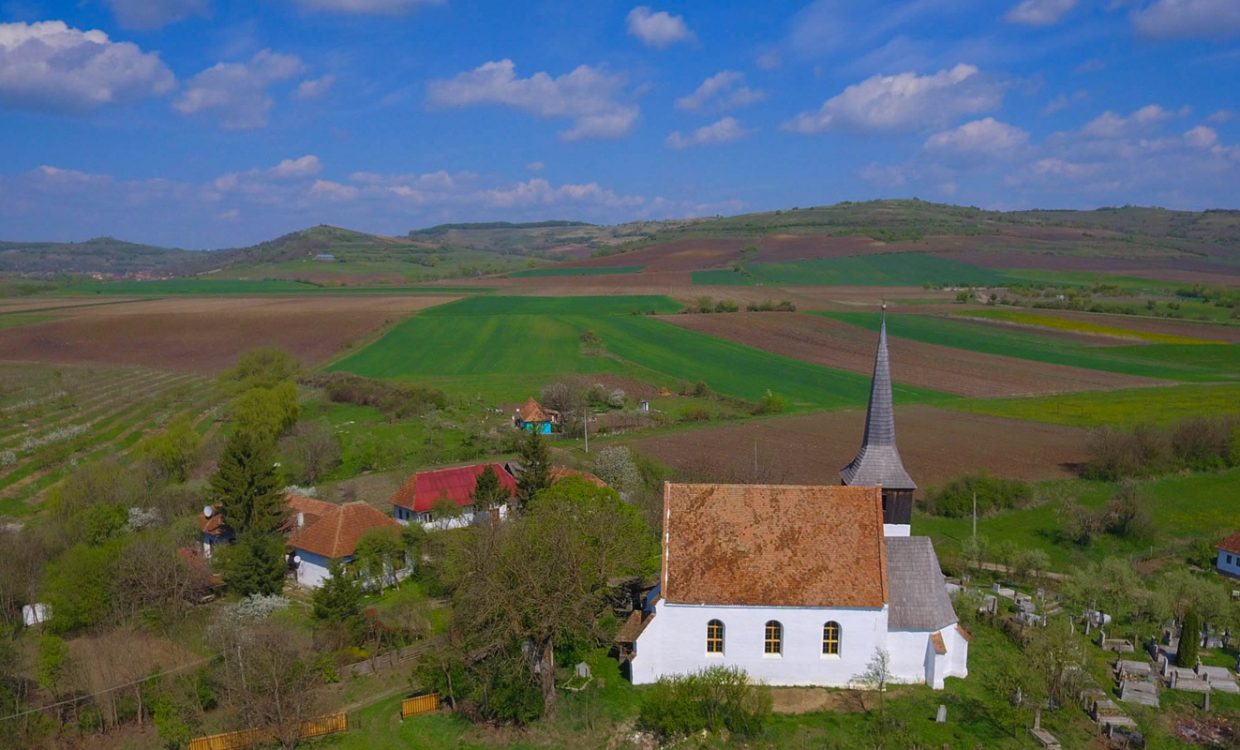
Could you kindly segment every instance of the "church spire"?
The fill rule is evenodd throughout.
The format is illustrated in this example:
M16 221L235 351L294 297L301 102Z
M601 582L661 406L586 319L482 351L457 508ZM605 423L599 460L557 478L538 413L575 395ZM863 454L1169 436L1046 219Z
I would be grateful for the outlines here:
M881 485L886 490L914 490L916 485L904 468L896 445L892 390L887 342L885 316L886 305L884 302L879 338L874 367L863 440L858 455L839 473L845 485Z

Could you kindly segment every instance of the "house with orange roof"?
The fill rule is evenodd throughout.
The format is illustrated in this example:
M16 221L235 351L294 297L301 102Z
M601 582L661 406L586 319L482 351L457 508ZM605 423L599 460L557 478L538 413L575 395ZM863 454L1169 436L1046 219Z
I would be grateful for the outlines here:
M1221 540L1215 547L1217 553L1216 564L1216 570L1220 573L1235 578L1240 578L1240 531Z
M560 422L560 415L557 411L545 408L531 396L522 406L517 409L514 418L514 425L519 429L545 434L551 434L558 426Z
M466 526L473 522L475 513L472 496L479 476L489 467L493 470L510 497L516 496L516 479L499 463L489 463L418 472L409 477L390 498L394 519L401 524L417 523L429 530L436 530ZM434 507L446 501L454 504L460 511L455 514L441 517ZM501 517L507 514L505 506L496 510Z
M352 562L359 542L366 533L377 528L399 529L400 525L392 518L361 500L340 505L324 504L331 506L319 517L293 532L287 543L292 552L291 558L297 583L309 587L319 587L330 575L329 571L332 561L347 565Z

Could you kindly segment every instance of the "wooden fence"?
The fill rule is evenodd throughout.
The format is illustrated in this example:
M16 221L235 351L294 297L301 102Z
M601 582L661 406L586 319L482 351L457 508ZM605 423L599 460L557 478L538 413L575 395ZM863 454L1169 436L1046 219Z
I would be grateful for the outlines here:
M188 746L188 750L243 750L254 745L275 741L276 735L275 730L254 728L192 739ZM348 729L347 713L339 713L310 719L301 726L299 736L302 740L345 731Z
M438 693L433 693L405 699L401 703L401 718L403 719L435 711L439 709L440 703Z

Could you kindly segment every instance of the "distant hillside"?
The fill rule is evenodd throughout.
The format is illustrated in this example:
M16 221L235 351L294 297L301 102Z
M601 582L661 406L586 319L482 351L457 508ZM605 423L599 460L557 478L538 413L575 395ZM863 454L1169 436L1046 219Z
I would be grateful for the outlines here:
M411 231L408 236L412 239L437 242L447 246L467 248L497 253L552 258L584 258L601 249L653 238L658 232L678 229L689 225L693 220L677 220L657 222L635 222L612 226L602 226L570 221L553 221L522 223L493 222L481 223L447 224Z
M190 251L132 243L108 237L101 237L77 243L36 242L0 242L0 272L34 275L51 275L67 273L122 275L173 273L189 264L200 254Z

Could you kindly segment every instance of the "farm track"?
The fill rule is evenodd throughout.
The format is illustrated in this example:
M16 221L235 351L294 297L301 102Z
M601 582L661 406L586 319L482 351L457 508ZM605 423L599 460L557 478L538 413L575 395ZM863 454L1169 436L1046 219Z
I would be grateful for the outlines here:
M160 386L158 393L193 381L193 376L179 375L171 373L156 373L157 377L137 380L122 378L124 382L83 402L64 407L40 418L39 423L20 433L13 433L0 443L0 450L14 447L27 437L37 434L45 434L51 430L57 429L68 423L90 425L102 418L109 411L109 407L118 402L117 395L122 392L141 392L154 386ZM57 421L48 421L46 417L53 417Z

